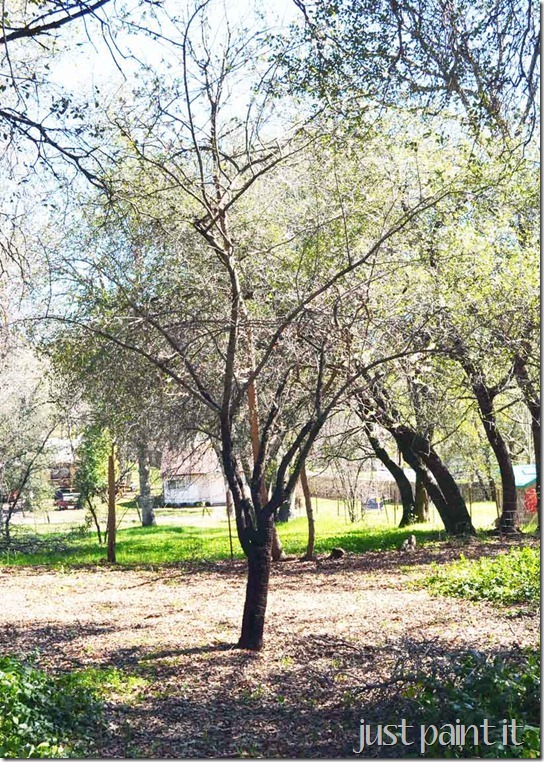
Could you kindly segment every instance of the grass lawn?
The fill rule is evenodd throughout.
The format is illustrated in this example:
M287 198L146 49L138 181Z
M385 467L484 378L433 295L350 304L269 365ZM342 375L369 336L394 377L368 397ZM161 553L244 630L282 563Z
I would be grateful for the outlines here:
M138 525L138 514L129 500L118 505L119 528L117 538L117 559L119 564L127 565L217 561L231 557L228 525L224 508L218 507L206 511L201 508L157 509L157 526L145 529ZM444 539L445 535L439 519L433 509L430 523L414 525L408 529L399 529L396 525L400 517L400 509L389 506L383 511L368 511L362 520L351 524L346 518L343 502L339 501L314 498L317 536L316 551L323 554L337 545L352 553L397 548L410 533L414 533L420 544ZM36 517L16 530L19 535L37 534L45 540L57 542L57 548L51 546L49 542L35 552L29 553L6 551L0 555L0 565L61 565L98 564L105 556L105 547L98 545L94 530L78 536L74 528L83 524L84 511L66 511L54 513L55 523L39 522ZM287 523L279 525L279 531L286 553L290 555L302 555L305 550L307 535L306 515L300 515ZM478 529L490 528L496 516L495 503L475 503L472 507L473 522ZM232 548L235 559L243 556L232 521Z

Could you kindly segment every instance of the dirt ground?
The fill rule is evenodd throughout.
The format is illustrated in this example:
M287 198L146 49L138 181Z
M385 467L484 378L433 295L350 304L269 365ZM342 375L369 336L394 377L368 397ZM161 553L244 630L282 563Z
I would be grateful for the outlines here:
M216 564L203 570L182 568L131 570L100 568L60 572L44 568L0 569L3 651L23 655L38 650L40 664L49 667L116 666L149 681L129 701L113 702L108 707L108 725L99 740L96 756L171 758L196 757L354 757L360 720L395 723L402 708L390 677L411 660L437 659L472 648L489 652L538 643L539 613L522 612L521 617L484 603L434 597L411 586L411 580L427 570L430 562L505 550L498 540L495 545L460 547L453 544L408 555L396 552L367 553L362 556L306 563L294 559L274 565L268 607L265 650L257 655L236 650L244 597L245 567L242 562Z

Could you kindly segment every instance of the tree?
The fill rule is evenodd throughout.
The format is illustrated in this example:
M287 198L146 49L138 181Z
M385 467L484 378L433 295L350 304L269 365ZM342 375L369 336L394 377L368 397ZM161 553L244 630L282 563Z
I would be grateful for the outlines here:
M363 421L371 417L388 431L394 438L405 460L418 476L435 505L447 531L453 534L475 533L463 498L453 477L428 439L405 423L381 380L368 378L369 386L366 395L359 393L357 397L357 411Z
M80 24L95 19L104 32L108 24L104 10L111 0L46 0L40 4L9 2L4 7L0 24L0 74L2 78L0 117L5 139L22 151L34 150L34 156L30 152L27 167L47 166L55 172L54 157L59 157L75 167L78 172L94 185L100 184L97 168L94 160L95 148L84 139L83 120L85 107L72 101L71 96L54 86L49 75L52 61L58 49L59 40L66 36L65 27L70 27L73 34Z
M155 367L190 400L201 425L220 446L225 474L233 497L239 540L248 559L248 584L239 646L254 649L262 647L274 514L292 493L306 458L329 415L346 396L363 372L412 351L410 334L362 349L359 371L352 369L342 336L348 321L366 324L365 314L342 313L348 295L358 292L361 299L390 253L387 244L412 225L419 214L459 190L458 179L438 182L421 167L410 173L406 193L399 198L394 152L395 138L376 130L366 146L352 145L342 167L329 140L304 122L279 124L267 118L274 109L261 71L259 91L248 91L237 75L262 61L259 38L237 38L226 24L223 47L212 47L204 18L208 6L201 6L192 14L175 41L180 58L182 80L167 84L154 79L149 101L134 108L120 108L113 119L126 147L126 158L116 166L108 202L100 215L95 209L88 247L80 230L74 257L63 254L58 277L73 284L73 309L63 317L50 312L66 328L78 325L127 353L135 353ZM242 464L249 445L248 398L253 393L258 402L259 440L247 488ZM269 462L269 445L274 436L283 443L274 483L266 500L263 483ZM230 90L248 98L248 119L233 117L225 97ZM346 197L337 191L339 183L348 189L353 176L351 217L346 239ZM403 155L402 174L408 165Z
M75 479L75 487L80 494L80 498L87 507L96 527L98 542L102 544L102 532L95 502L97 497L102 503L106 502L108 494L108 460L112 445L111 437L108 431L103 429L101 425L91 424L85 428L77 451L78 463Z
M60 420L59 410L55 409L47 365L38 359L35 353L15 334L2 330L0 337L0 355L2 363L2 372L0 379L0 490L2 494L0 512L0 531L9 543L11 531L11 520L17 509L25 506L36 507L43 497L50 497L46 479L48 460L47 444ZM8 505L4 515L4 503Z
M540 48L538 7L528 0L495 0L488 2L429 0L423 3L406 0L321 0L315 3L293 0L304 16L304 25L292 53L285 56L289 86L314 93L322 100L332 102L345 114L364 114L371 102L396 106L404 102L413 108L435 113L448 110L450 116L460 116L472 132L478 135L487 130L505 137L527 140L535 128L538 118L537 98Z

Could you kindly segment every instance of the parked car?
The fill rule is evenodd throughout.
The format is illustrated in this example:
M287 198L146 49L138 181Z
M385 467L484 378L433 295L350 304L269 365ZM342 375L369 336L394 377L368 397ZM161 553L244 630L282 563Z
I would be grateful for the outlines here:
M74 509L82 508L81 497L79 492L73 492L68 488L58 488L54 495L54 502L59 510Z

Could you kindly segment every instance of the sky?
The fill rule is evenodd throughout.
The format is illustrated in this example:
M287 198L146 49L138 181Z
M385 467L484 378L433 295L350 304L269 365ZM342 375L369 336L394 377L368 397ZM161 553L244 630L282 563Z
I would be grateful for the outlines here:
M54 60L50 78L70 92L89 93L96 86L111 91L123 84L124 78L132 69L130 55L136 55L140 60L153 64L158 63L160 56L167 52L166 46L159 41L153 42L145 33L129 35L121 34L116 41L119 48L117 52L112 44L108 46L98 31L98 25L91 23L87 26L92 42L88 39L85 26L81 24L75 35L66 40L66 50ZM276 0L272 3L258 0L248 4L248 0L211 0L209 17L211 26L215 24L219 35L223 32L225 16L234 25L242 24L251 28L282 28L301 19L301 15L293 0ZM165 0L163 8L171 15L186 16L188 7L193 7L192 3L185 0ZM138 19L141 14L136 3L131 18ZM148 25L158 28L156 23ZM110 8L107 13L114 15ZM78 47L74 48L74 39ZM262 20L256 17L262 15Z

